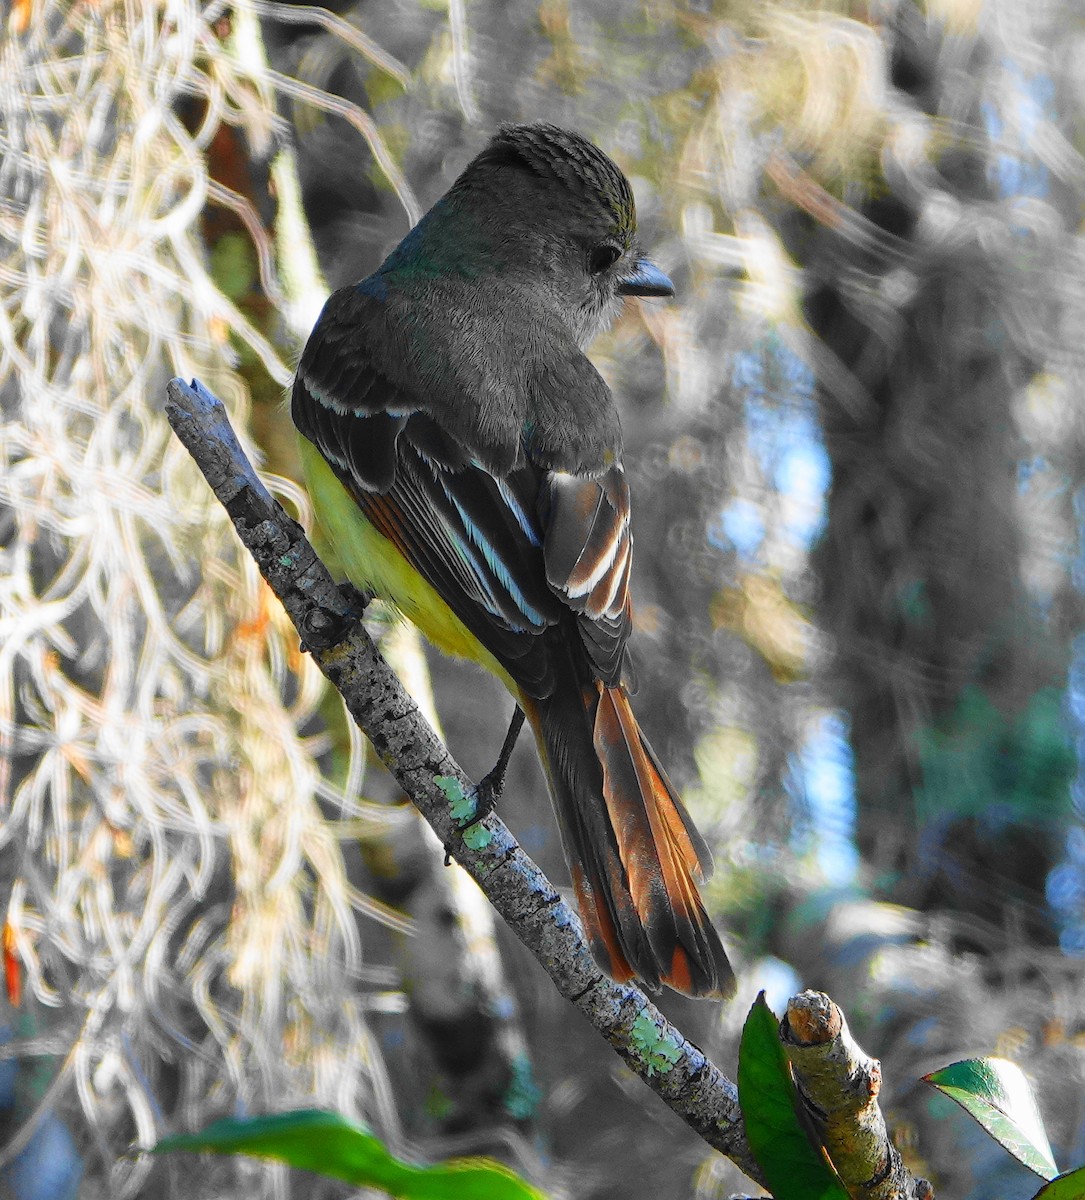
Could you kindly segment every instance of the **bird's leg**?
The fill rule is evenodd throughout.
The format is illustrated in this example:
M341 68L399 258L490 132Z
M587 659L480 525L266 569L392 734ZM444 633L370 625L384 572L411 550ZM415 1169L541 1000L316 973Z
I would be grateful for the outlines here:
M508 764L525 719L524 711L516 705L496 764L475 787L476 811L471 823L482 820L492 812L502 793Z

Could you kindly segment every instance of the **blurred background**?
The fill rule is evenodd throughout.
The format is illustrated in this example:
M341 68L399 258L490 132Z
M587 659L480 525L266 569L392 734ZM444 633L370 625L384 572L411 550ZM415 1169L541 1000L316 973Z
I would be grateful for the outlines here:
M1035 1082L1061 1168L1085 1162L1085 613L1085 425L1083 421L1085 4L1005 0L780 0L367 0L323 10L271 0L224 3L14 0L2 15L0 110L0 865L5 991L0 1000L0 1197L344 1197L350 1189L262 1163L140 1156L133 1148L217 1117L321 1105L364 1121L404 1155L496 1154L558 1198L724 1197L751 1186L659 1104L561 1000L403 804L307 658L161 414L167 378L198 376L223 398L282 501L308 521L283 395L325 292L371 272L502 121L544 119L576 128L610 152L634 182L643 244L678 286L674 302L634 302L592 353L621 403L634 505L637 714L717 855L706 897L740 972L740 996L727 1008L664 996L665 1010L733 1076L738 1029L760 987L777 1010L802 986L829 991L883 1069L886 1116L908 1163L946 1198L1026 1198L1036 1182L917 1077L956 1058L997 1052L1018 1062ZM466 667L431 657L373 606L369 623L474 778L492 766L511 709L499 686ZM541 775L526 739L515 755L501 814L556 881L567 883Z

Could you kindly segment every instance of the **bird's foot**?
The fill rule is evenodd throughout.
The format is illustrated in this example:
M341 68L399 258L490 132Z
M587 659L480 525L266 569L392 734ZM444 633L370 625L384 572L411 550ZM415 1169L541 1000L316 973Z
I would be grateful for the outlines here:
M523 711L518 705L514 710L499 756L494 766L473 789L473 794L476 804L476 812L473 823L482 820L493 812L503 791L508 764L525 719Z
M506 764L499 763L476 784L472 791L475 807L474 815L469 824L476 823L483 820L495 811L504 788Z
M497 761L491 770L468 792L459 796L452 805L452 814L461 832L478 824L493 812L503 791L508 764L524 721L524 712L517 706L514 712Z

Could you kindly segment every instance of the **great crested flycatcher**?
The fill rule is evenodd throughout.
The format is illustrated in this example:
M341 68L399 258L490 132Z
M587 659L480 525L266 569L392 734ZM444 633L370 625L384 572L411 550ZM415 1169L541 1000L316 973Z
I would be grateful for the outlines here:
M671 280L638 252L634 200L628 181L608 156L574 132L541 123L504 126L374 274L331 295L304 349L293 390L292 405L315 509L353 584L393 602L439 649L483 664L506 684L535 733L588 938L600 965L614 980L638 979L695 995L730 995L735 978L694 883L710 870L710 855L633 716L627 695L632 535L619 420L612 394L582 350L614 316L624 296L673 296Z

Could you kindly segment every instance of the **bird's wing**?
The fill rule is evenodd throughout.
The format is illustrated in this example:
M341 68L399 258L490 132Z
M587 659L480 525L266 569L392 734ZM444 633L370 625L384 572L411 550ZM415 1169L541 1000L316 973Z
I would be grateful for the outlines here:
M596 678L609 685L621 681L626 645L631 626L629 580L632 555L629 491L623 468L619 462L599 476L550 471L543 480L539 504L544 523L543 554L548 584L578 616L577 625Z
M314 443L374 526L388 538L528 694L546 695L554 679L547 638L533 637L557 626L576 625L591 677L613 684L621 678L631 621L628 588L631 548L628 487L619 462L596 474L548 469L521 452L518 464L504 472L480 465L481 452L438 422L435 403L425 401L414 388L394 384L373 361L355 309L350 331L326 312L303 355L294 386L292 414L299 431Z

